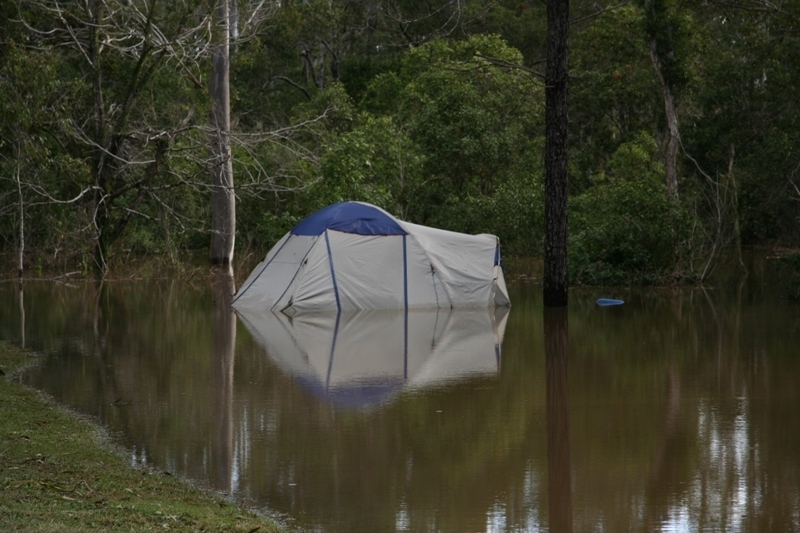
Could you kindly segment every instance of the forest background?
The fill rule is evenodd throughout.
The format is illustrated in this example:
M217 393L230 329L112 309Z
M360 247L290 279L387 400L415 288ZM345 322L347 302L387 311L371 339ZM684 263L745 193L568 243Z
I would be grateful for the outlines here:
M469 233L493 233L500 237L505 257L541 257L544 227L544 78L546 7L544 1L504 0L214 0L6 0L0 3L0 256L8 269L105 272L145 257L180 267L193 252L207 253L212 239L212 197L222 189L235 197L236 259L239 265L257 260L293 225L318 208L342 200L367 200L408 221ZM800 241L800 3L769 0L667 0L591 1L571 1L570 70L569 249L570 282L600 285L697 281L708 277L724 251L753 245L792 248ZM229 60L230 128L215 120L215 58L220 42L219 5L229 13L225 42ZM212 177L230 162L234 186L222 188ZM230 156L218 150L219 139L230 145Z

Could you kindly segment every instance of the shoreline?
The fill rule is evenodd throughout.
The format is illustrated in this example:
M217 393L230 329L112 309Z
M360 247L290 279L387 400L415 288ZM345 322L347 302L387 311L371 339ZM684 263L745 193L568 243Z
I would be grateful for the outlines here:
M101 425L61 405L44 394L19 382L17 376L28 367L37 364L42 355L0 340L0 404L4 408L0 421L0 531L150 531L154 530L205 531L286 532L291 530L239 503L177 477L147 469L132 467Z

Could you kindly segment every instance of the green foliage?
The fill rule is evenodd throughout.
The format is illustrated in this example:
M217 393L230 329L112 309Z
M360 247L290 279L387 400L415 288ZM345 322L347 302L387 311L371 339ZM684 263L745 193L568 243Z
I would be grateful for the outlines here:
M683 128L682 137L685 149L697 160L697 166L709 176L732 175L738 187L738 212L742 243L746 245L783 243L795 245L800 242L800 202L796 201L793 183L797 184L797 170L800 160L794 149L799 141L796 125L800 119L800 101L794 96L800 89L800 75L794 66L800 58L800 43L791 23L800 13L796 4L787 4L779 10L711 9L697 10L694 14L703 24L705 54L695 67L700 82L695 82L692 92L695 117ZM691 165L687 170L696 188L704 192L709 187L706 178Z
M603 171L609 159L621 144L633 141L640 132L651 130L660 113L658 81L653 71L643 30L644 16L641 10L630 4L605 14L573 38L571 57L572 82L570 95L571 135L571 188L579 192L591 184L592 177Z
M592 285L622 285L663 283L671 280L675 276L689 228L687 214L667 199L666 188L662 181L663 170L660 163L654 161L654 142L643 135L638 141L622 145L609 162L607 174L603 175L596 185L579 196L572 198L570 204L570 244L569 254L571 282Z
M361 101L364 97L368 87L374 83L376 79L383 75L391 75L400 68L400 63L402 59L402 53L396 52L388 52L369 56L352 56L342 60L341 71L341 81L349 94L356 101Z
M544 85L531 71L544 70L545 5L532 1L393 3L390 13L374 2L316 1L273 4L263 25L249 26L249 13L263 2L240 2L242 38L230 48L238 244L244 250L268 248L296 221L328 203L348 199L369 200L410 221L466 232L493 232L501 237L507 255L541 255ZM798 125L800 117L800 40L793 24L800 16L795 4L726 4L652 0L612 6L610 2L574 4L571 38L570 145L574 279L583 283L622 279L656 281L681 270L683 211L698 217L691 240L695 259L723 244L715 227L739 228L742 244L800 244ZM0 253L11 256L19 244L19 196L15 175L21 175L28 263L72 269L90 263L99 230L108 259L144 253L174 258L179 251L208 245L208 127L207 58L179 38L208 10L203 2L173 3L157 0L152 17L160 39L131 37L146 30L130 3L107 4L118 15L110 19L80 3L6 3L0 10L0 141ZM654 45L665 81L675 93L681 144L678 163L681 209L662 204L660 159L665 130L662 85L650 54ZM652 235L672 226L676 233L663 257L653 255ZM91 27L106 42L92 64L76 45L87 51ZM645 220L635 209L663 212L667 221ZM610 222L635 216L629 226ZM172 48L158 48L165 38Z
M325 113L314 129L317 164L303 169L300 181L311 185L283 195L278 201L259 204L262 214L266 208L271 214L256 218L259 229L269 235L266 242L275 242L288 226L282 222L298 219L330 203L348 200L372 202L409 221L432 224L457 231L498 233L510 249L525 255L538 248L541 237L542 113L542 88L520 71L498 67L484 57L515 63L522 61L521 55L496 36L477 36L465 41L434 41L407 52L398 71L385 71L375 76L364 91L362 100L354 105L342 84L333 84L296 109L299 121Z
M24 47L10 41L5 44L0 65L0 89L4 97L0 106L0 197L13 197L14 209L3 207L0 214L13 222L1 225L4 241L18 247L19 203L24 203L25 253L31 262L75 270L94 263L99 249L104 263L135 253L172 256L191 240L191 234L202 228L193 217L203 214L204 192L188 184L202 167L205 135L197 129L198 117L208 117L207 91L198 91L195 82L199 63L182 55L188 45L181 40L196 3L183 4L179 10L164 1L147 4L151 19L146 24L133 4L111 6L107 9L89 10L88 5L66 4L49 9L38 3L22 4L17 14L27 25L17 22L13 29L24 36ZM92 39L114 42L116 46L94 46ZM21 199L11 178L20 175Z
M437 227L471 234L492 233L499 237L505 257L528 257L536 254L542 249L544 232L544 217L543 188L542 181L526 180L502 182L492 195L471 196L461 199L452 196L431 219L431 224Z
M397 212L406 211L418 196L423 157L410 142L406 133L397 128L390 117L373 117L365 114L356 128L340 135L333 136L326 147L321 166L322 179L318 185L326 204L349 199L361 200L380 205Z
M546 5L540 2L528 0L499 0L489 4L484 2L468 3L464 6L464 18L471 21L470 34L475 35L488 35L492 34L501 35L510 46L520 52L523 58L523 63L529 66L538 61L544 56L546 31ZM571 6L577 8L576 16L581 16L580 6Z
M50 203L49 198L70 198L78 194L87 183L86 177L88 166L85 161L65 151L58 132L68 120L71 100L80 89L80 83L63 77L63 68L57 56L28 49L13 42L6 43L0 68L0 200L0 218L7 222L0 224L0 250L10 243L19 246L19 202L23 202L25 232L30 261L41 263L43 254L71 266L79 263L87 250L83 228L89 227L90 213L81 207Z
M498 67L484 57L489 57L512 63L521 63L522 57L497 36L474 36L466 41L435 41L408 52L399 75L381 75L370 88L365 99L366 108L392 113L424 156L423 174L426 178L428 206L420 206L410 214L417 220L424 223L436 217L440 206L457 204L469 197L491 196L499 185L510 180L521 180L532 176L530 153L537 160L540 153L536 138L543 133L542 124L543 115L541 86L521 71Z
M253 239L274 242L295 223L310 213L327 205L343 201L364 201L378 205L392 212L403 216L424 200L425 191L421 172L423 157L409 139L406 133L398 128L390 117L376 117L362 112L354 117L353 126L340 132L330 132L325 135L317 166L306 168L303 180L311 184L287 196L285 201L275 204L270 212L262 215L259 225L260 236ZM254 208L261 208L263 214L264 202L259 202Z
M644 0L643 5L645 21L645 32L650 42L654 44L659 61L662 74L672 88L679 90L689 82L689 70L688 65L691 61L691 55L697 51L692 48L692 36L695 29L689 10L684 8L676 0Z

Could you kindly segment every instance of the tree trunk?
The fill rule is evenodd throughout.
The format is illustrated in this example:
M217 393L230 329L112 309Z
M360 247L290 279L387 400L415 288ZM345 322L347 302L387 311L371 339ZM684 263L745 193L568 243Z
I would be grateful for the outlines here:
M18 280L20 283L23 281L24 269L25 231L24 220L24 197L22 189L20 168L21 164L22 151L18 142L15 146L16 163L15 166L15 176L17 185L19 202L19 239L18 262Z
M89 27L89 62L93 71L92 79L94 126L93 137L100 149L95 150L93 157L93 172L95 180L94 204L95 214L93 221L94 225L94 263L93 268L95 275L101 278L105 276L107 271L108 241L107 231L108 227L107 178L107 164L105 150L109 148L108 127L103 88L103 70L101 66L101 52L102 48L98 34L99 23L102 19L104 10L100 7L96 12Z
M210 84L210 92L213 103L211 118L213 131L211 141L212 162L211 169L212 195L211 201L212 223L212 230L210 252L210 261L212 265L232 266L235 238L235 201L230 140L230 107L229 54L230 33L229 24L229 0L213 0L215 4L215 46Z
M665 58L662 57L663 48L667 46L666 59L672 57L672 45L670 32L660 31L659 17L666 17L662 12L664 4L659 4L659 10L652 0L645 0L644 6L646 11L650 58L661 87L667 127L664 155L666 182L669 198L674 204L679 202L677 174L677 164L679 144L679 136L678 117L672 80L665 73L664 62ZM659 38L662 42L662 52L659 51ZM666 36L658 35L667 32Z
M568 136L568 93L569 5L568 0L547 0L547 58L546 83L545 210L545 258L543 288L544 306L549 307L562 307L567 305L568 286L567 265L567 236L568 154L567 140Z
M651 41L650 52L652 62L661 85L664 104L665 115L667 124L667 137L664 152L664 156L666 179L666 183L670 200L675 203L679 202L677 174L677 163L679 143L679 132L677 112L672 89L668 82L663 75L657 53L655 40Z
M745 274L749 273L743 260L741 240L741 232L739 220L739 210L738 187L734 172L735 145L731 142L729 153L729 160L727 176L732 196L731 200L733 213L733 228L736 250L740 267Z
M679 134L677 112L674 101L674 97L671 90L668 86L664 86L664 102L668 128L668 136L665 153L665 161L666 181L669 197L672 202L677 204L679 200L677 173L677 166L679 142Z

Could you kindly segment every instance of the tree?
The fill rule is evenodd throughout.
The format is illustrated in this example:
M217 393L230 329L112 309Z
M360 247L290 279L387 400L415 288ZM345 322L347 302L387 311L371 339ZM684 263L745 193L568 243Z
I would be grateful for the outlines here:
M343 84L335 84L314 96L314 101L325 99L336 107L315 140L320 149L318 165L308 170L320 178L301 191L281 194L279 203L267 198L258 205L264 225L262 235L269 233L275 241L293 225L289 222L329 203L348 199L373 202L406 220L469 233L494 233L499 235L507 252L524 254L541 245L542 229L543 134L544 126L543 85L522 69L505 66L522 62L521 54L497 36L475 36L463 41L433 41L405 53L398 71L379 74L367 85L360 100L352 103ZM271 205L273 212L264 216L264 205Z
M13 182L14 206L24 205L24 221L13 215L14 229L25 222L26 244L38 242L42 249L55 248L51 261L65 250L76 257L80 269L105 274L114 255L133 253L176 258L175 252L183 246L208 246L209 212L214 211L212 259L228 265L233 256L235 214L232 149L243 155L244 194L258 194L276 187L273 177L294 160L308 156L292 137L298 128L248 125L251 131L230 132L228 53L233 32L229 1L221 3L219 12L210 12L208 0L194 0L176 3L161 0L58 2L41 0L17 3L14 23L0 28L12 41L25 42L25 46L8 45L0 51L0 90L9 94L0 111L0 135L6 139L18 139L22 157L14 156L11 144L0 145L0 168L5 176L23 176ZM235 42L250 39L273 10L263 2L236 2L240 34ZM258 145L269 145L275 153L283 149L285 161L272 165L262 163L256 151ZM3 178L0 196L10 195L11 178ZM206 81L203 71L214 66L215 75ZM38 228L51 216L54 222L44 231ZM15 174L14 165L24 164L28 170ZM214 185L208 182L209 169L217 176ZM0 215L12 217L4 205ZM28 79L42 79L43 83L28 83ZM212 95L217 102L211 114Z
M670 10L666 0L644 0L644 7L646 18L646 31L649 43L649 52L653 67L661 87L666 125L666 138L664 144L664 154L666 181L669 197L675 203L679 202L678 185L678 153L680 138L676 97L676 90L685 80L680 54L677 48L680 31L678 20Z
M644 132L657 139L659 117L663 114L654 103L660 101L661 91L653 70L644 33L644 12L633 4L627 4L596 17L590 25L579 32L573 31L570 37L570 148L570 193L580 193L593 186L597 178L604 173L609 160L621 145L635 140ZM664 180L663 172L659 179Z
M233 260L235 239L235 225L236 221L234 183L230 138L231 129L230 110L230 42L231 38L230 19L230 12L228 0L215 0L214 15L212 70L209 86L212 100L211 123L211 181L212 185L211 202L212 230L210 250L210 260L212 264L230 267Z
M742 245L783 243L793 245L800 241L800 204L797 186L800 181L800 156L795 148L800 141L797 125L800 118L800 74L796 66L800 60L800 34L797 30L800 19L800 7L797 3L754 0L735 2L716 0L695 11L700 23L709 34L707 49L700 64L703 84L695 90L693 106L702 111L702 115L683 127L683 145L693 158L692 165L686 167L695 173L698 187L708 199L703 210L710 235L723 237L719 245L723 248L741 235Z
M19 18L25 28L28 54L60 59L62 65L58 75L74 87L75 99L64 113L43 125L43 129L72 160L86 162L90 174L76 176L85 194L78 205L86 209L89 219L87 224L94 244L94 268L102 274L108 269L110 247L138 219L150 220L191 211L185 207L176 210L176 203L164 196L192 175L189 155L199 132L192 120L195 105L203 105L191 81L196 75L193 71L206 54L208 41L206 17L202 8L193 2L175 4L156 0L123 2L91 1L77 3L23 2L18 5Z
M689 223L681 206L670 201L663 178L664 170L663 161L657 143L651 136L642 134L638 139L621 145L610 159L607 166L596 176L592 187L570 199L570 235L569 256L570 278L573 283L600 286L634 284L668 283L677 277L676 267L683 255L685 244L689 239Z
M568 285L567 258L568 140L569 24L569 0L547 0L547 54L546 87L545 202L545 240L543 298L545 307L567 307Z

